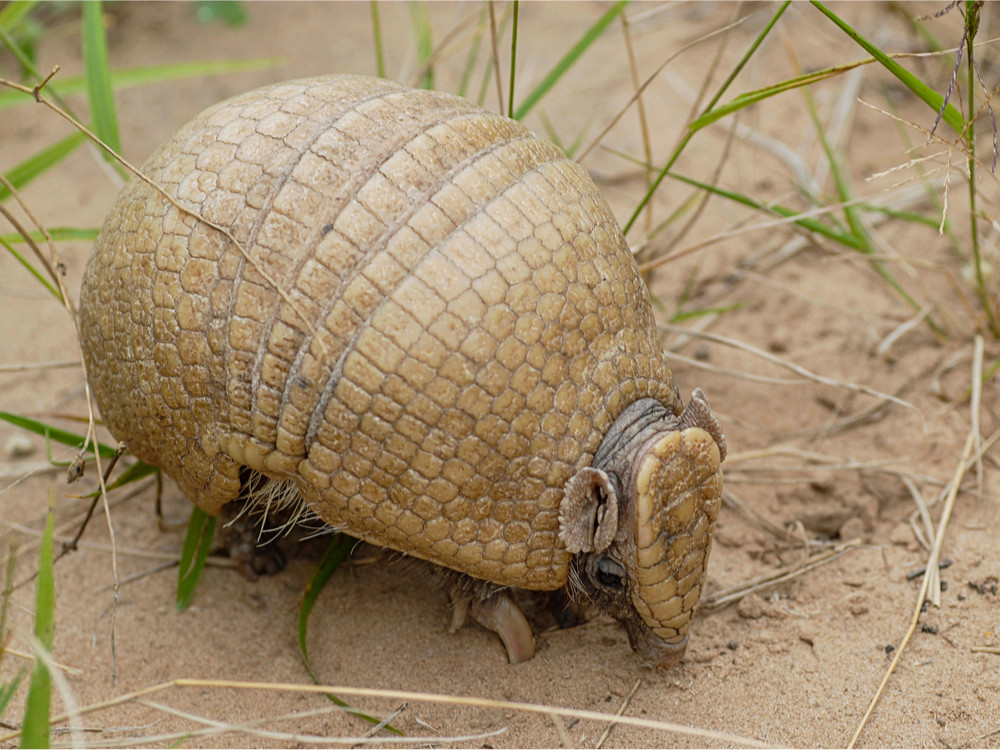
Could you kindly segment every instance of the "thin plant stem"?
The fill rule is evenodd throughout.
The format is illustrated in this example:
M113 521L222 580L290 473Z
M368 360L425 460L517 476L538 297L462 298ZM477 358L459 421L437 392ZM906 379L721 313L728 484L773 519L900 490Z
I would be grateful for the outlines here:
M370 5L374 42L374 47L376 67L376 75L381 78L385 78L385 62L380 20L378 5L376 0L371 0Z
M1000 337L1000 329L993 310L993 302L990 297L983 274L979 239L977 206L975 139L975 87L976 81L973 42L978 29L980 1L968 0L966 4L965 23L968 122L965 134L968 156L967 161L970 210L970 230L978 292L985 312L988 327L993 337Z
M509 85L509 95L507 111L509 113L514 111L515 71L517 44L518 25L519 11L519 0L514 0L512 10L512 30L511 53L509 73L510 80Z
M490 25L490 32L494 77L497 89L499 114L504 116L504 101L498 49L498 36L494 5L493 1L489 0L488 4Z
M786 0L774 14L759 34L706 107L705 112L710 111L719 100L735 78L743 69L765 38L781 17L791 1ZM623 234L627 235L632 226L670 170L696 131L689 129L653 182L623 227Z

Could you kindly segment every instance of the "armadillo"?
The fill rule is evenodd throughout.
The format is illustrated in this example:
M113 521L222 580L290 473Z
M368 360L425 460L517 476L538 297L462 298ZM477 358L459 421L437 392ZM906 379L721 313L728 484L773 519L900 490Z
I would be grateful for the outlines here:
M609 206L585 171L521 124L449 95L367 77L335 75L274 84L230 99L203 111L154 152L141 170L150 180L131 179L109 210L82 279L79 325L89 382L108 430L137 457L160 467L199 508L212 515L237 498L248 481L284 483L302 506L332 528L453 572L454 627L471 617L501 635L512 663L534 655L534 635L510 592L562 590L623 622L634 650L646 661L667 668L681 659L703 583L721 496L725 438L700 389L684 404L658 339L648 290Z

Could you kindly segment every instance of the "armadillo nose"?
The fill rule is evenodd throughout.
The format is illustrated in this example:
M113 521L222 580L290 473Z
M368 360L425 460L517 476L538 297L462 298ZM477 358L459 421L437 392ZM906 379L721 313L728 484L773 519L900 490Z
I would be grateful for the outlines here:
M647 665L665 670L671 668L680 662L686 650L688 642L687 634L679 642L671 643L660 637L647 628L638 627L636 628L628 628L629 639L633 650Z

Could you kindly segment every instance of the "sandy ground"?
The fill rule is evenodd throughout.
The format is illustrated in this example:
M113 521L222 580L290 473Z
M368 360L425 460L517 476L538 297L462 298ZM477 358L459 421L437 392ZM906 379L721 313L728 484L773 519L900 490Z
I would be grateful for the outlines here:
M915 492L927 500L935 525L970 428L969 398L978 310L965 266L933 228L889 220L875 226L887 265L948 335L939 337L923 322L886 338L915 315L858 254L783 226L747 231L710 244L654 273L651 288L669 315L691 283L685 310L732 307L723 314L683 324L749 345L824 377L906 399L907 407L804 377L745 350L672 330L664 334L682 390L703 387L729 434L728 491L746 510L724 507L709 570L709 600L756 577L800 569L807 555L840 548L840 556L726 606L702 609L683 663L666 674L641 667L615 623L601 618L574 629L541 633L535 659L511 668L496 637L474 626L449 636L447 597L394 567L354 565L339 571L322 593L310 623L310 649L318 676L328 684L485 698L614 713L708 729L776 745L839 747L848 744L905 634L918 599L926 553L911 529ZM310 684L296 645L297 607L314 563L294 559L283 574L250 584L224 565L208 567L189 611L175 612L176 559L190 505L168 481L162 494L167 531L156 526L153 491L111 497L120 594L116 605L107 519L94 518L79 551L58 563L54 659L67 668L55 708L86 706L180 678ZM965 480L946 531L940 605L928 607L859 740L860 746L1000 746L1000 486L994 449ZM117 97L125 156L138 162L196 112L219 99L267 82L329 72L374 73L368 4L259 4L249 6L249 23L238 29L199 24L186 4L111 5L110 54L114 68L205 59L281 57L280 64L265 70L121 90ZM302 745L364 734L368 727L302 690L171 687L82 717L82 742L105 746L202 728L200 720L259 725L300 738L250 734L246 727L180 742L192 746ZM677 56L645 94L655 163L667 158L721 45L713 92L774 9L769 4L682 4L629 8L641 78L685 45L743 15L745 24ZM794 164L830 203L836 199L802 92L791 92L743 114L740 124L785 146L789 158L720 126L698 134L675 169L683 174L803 209ZM8 366L74 359L72 325L64 312L6 252L0 252L0 381L0 408L81 429L65 418L86 414L79 368L10 370ZM914 188L912 168L864 181L910 160L901 128L872 104L928 128L934 115L872 66L814 88L814 103L859 194L896 199ZM409 739L480 735L458 746L595 746L608 723L498 708L367 697L350 699L368 713L392 718ZM63 538L77 527L93 477L67 489L62 469L46 470L44 441L31 436L29 456L13 455L14 427L0 426L0 548L19 543L18 581L33 571L38 533L51 496ZM562 142L591 141L627 102L632 88L620 29L614 26L542 103ZM732 95L811 69L861 58L861 53L809 6L795 5L737 81ZM46 226L98 226L119 187L91 150L82 149L22 194ZM606 6L523 4L517 65L522 97ZM624 222L644 190L642 173L612 152L642 155L641 131L631 110L585 161ZM6 170L69 130L51 114L29 104L0 115L0 169ZM836 7L887 50L922 49L900 16L883 3ZM382 5L389 75L411 83L417 73L408 5ZM766 219L713 198L677 248ZM82 70L74 24L65 16L55 22L39 50L42 69L59 63L67 76ZM719 740L619 725L604 746L716 745ZM11 648L26 651L33 610L32 585L13 593ZM456 90L469 42L459 33L437 65L437 88ZM984 385L978 428L984 439L1000 427L1000 396L995 376ZM961 248L968 248L967 196L956 168L948 201ZM690 190L668 180L656 198L654 225L690 198ZM89 248L84 242L58 247L74 295ZM437 43L472 8L437 4L430 8ZM944 90L952 62L907 62ZM925 164L938 199L944 195L946 153ZM948 47L960 38L955 12L931 26ZM996 215L997 184L981 177L981 210ZM0 737L19 721L23 689L3 718ZM0 681L10 678L25 662L8 652L0 665ZM691 208L658 240L661 252L695 211ZM990 86L998 79L987 47L982 68ZM987 336L984 361L996 360L1000 346ZM907 207L934 215L925 194ZM0 53L0 72L13 76L13 59ZM987 247L995 247L996 231L983 221ZM938 6L905 5L912 16ZM66 461L72 451L55 447L54 458ZM527 123L542 132L539 111Z

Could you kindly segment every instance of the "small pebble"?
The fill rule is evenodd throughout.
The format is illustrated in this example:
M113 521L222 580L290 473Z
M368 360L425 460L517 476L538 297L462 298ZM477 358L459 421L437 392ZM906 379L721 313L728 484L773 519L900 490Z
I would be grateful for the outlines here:
M9 458L22 458L30 455L35 451L35 446L32 440L26 435L19 433L14 433L7 441L5 445L5 452Z
M826 494L833 492L836 487L835 483L832 480L827 479L823 480L813 480L809 482L810 488L819 493Z
M737 650L739 645L737 641L733 640L727 643L726 646L729 650L733 651Z
M737 606L737 613L740 618L753 620L760 619L765 613L765 603L757 594L750 594L742 599Z
M937 627L933 625L927 624L922 624L921 629L922 632L930 634L935 634L935 635L939 632Z
M866 530L866 524L860 517L851 517L842 524L839 529L839 538L844 541L864 538Z

